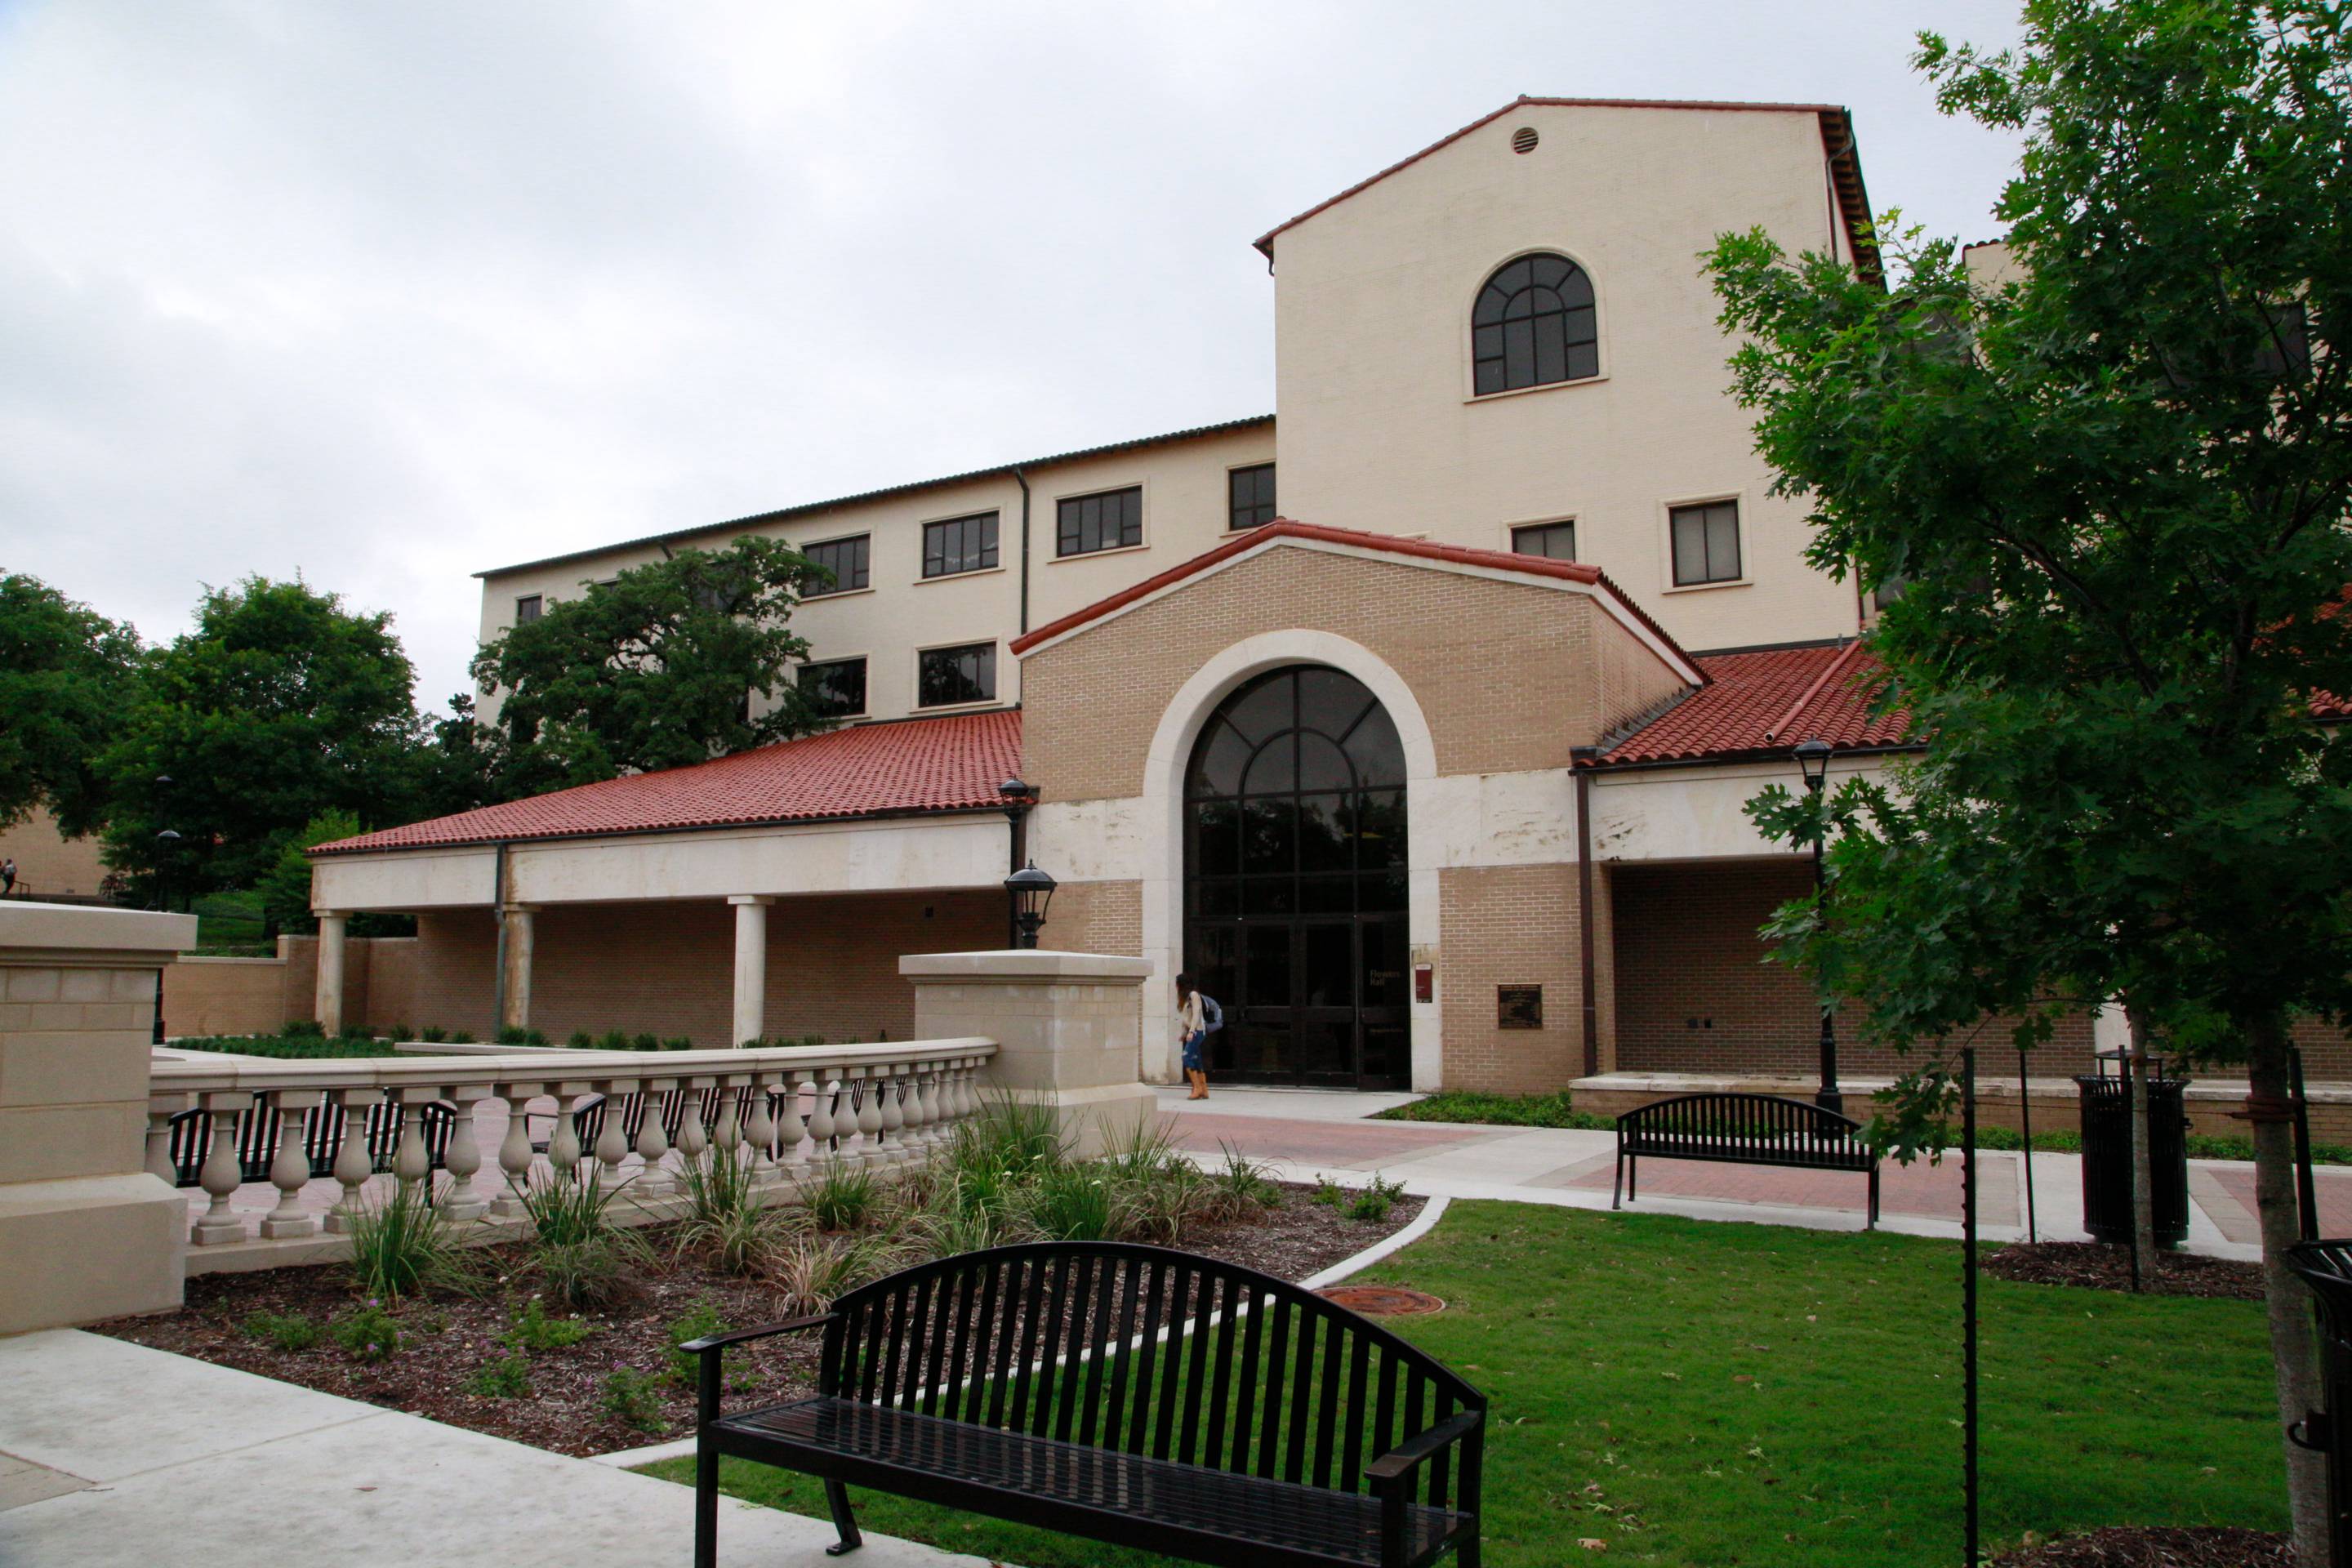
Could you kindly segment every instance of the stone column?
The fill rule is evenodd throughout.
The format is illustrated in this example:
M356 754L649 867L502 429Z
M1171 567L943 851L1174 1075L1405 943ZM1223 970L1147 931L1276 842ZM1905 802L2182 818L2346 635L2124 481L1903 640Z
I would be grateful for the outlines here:
M508 905L502 912L505 932L503 989L504 1004L499 1027L527 1028L530 1024L535 905Z
M349 915L346 911L329 910L315 910L319 927L317 953L314 1016L329 1037L339 1035L344 1024L346 937Z
M902 956L898 970L916 988L916 1035L920 1039L987 1038L999 1047L980 1077L981 1099L1006 1098L1054 1106L1080 1154L1091 1154L1116 1146L1150 1121L1155 1111L1155 1091L1139 1079L1142 988L1151 965L1143 958L1045 951L1003 950Z
M158 971L196 939L191 915L43 904L18 899L0 902L0 1335L178 1307L189 1219L188 1198L146 1169L152 1030Z
M769 896L738 895L729 899L736 912L733 980L732 1038L727 1044L733 1047L758 1041L764 1037L764 999L766 984L767 909L774 900Z

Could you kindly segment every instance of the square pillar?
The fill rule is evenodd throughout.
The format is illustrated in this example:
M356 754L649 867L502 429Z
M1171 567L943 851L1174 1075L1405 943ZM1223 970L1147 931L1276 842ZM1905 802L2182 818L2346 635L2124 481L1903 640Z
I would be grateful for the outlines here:
M328 1037L339 1036L345 1021L344 1009L348 913L341 910L315 910L319 927L313 1016Z
M535 906L509 905L501 912L504 940L500 993L502 1001L499 1027L528 1028L530 1025Z
M982 1098L1002 1097L1054 1107L1077 1153L1090 1155L1121 1144L1156 1115L1156 1092L1139 1078L1143 987L1152 967L1144 958L1038 950L1002 950L970 952L902 956L898 970L916 988L916 1036L926 1040L980 1037L996 1042L999 1050L980 1077Z
M735 942L733 973L732 1033L730 1046L755 1045L764 1037L764 1002L766 980L767 910L774 900L771 896L736 895L727 900L735 910Z

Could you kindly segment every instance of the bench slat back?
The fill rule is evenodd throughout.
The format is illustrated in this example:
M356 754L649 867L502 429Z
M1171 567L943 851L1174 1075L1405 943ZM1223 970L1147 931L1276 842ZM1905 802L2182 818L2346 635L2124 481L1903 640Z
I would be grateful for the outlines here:
M1372 1322L1270 1275L1179 1251L1132 1243L1033 1243L976 1251L919 1266L842 1296L825 1334L819 1392L829 1396L912 1410L961 1423L1335 1490L1362 1492L1368 1461L1462 1410L1484 1408L1484 1395L1424 1352ZM1444 1507L1456 1489L1444 1455L1423 1468L1422 1500Z
M1868 1159L1860 1121L1812 1103L1783 1097L1714 1091L1674 1097L1641 1107L1618 1118L1621 1136L1632 1140L1656 1140L1684 1150L1763 1161L1791 1155L1822 1160Z

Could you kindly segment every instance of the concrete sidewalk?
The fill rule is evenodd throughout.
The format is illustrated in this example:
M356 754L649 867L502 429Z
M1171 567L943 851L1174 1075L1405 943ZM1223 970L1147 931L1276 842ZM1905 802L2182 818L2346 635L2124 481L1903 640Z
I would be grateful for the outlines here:
M1319 1173L1351 1186L1383 1173L1415 1194L1608 1208L1615 1173L1612 1132L1366 1120L1418 1096L1258 1089L1214 1089L1209 1100L1191 1102L1181 1087L1159 1095L1181 1146L1208 1163L1228 1148L1272 1165L1282 1179L1310 1182ZM1864 1223L1867 1185L1861 1175L1653 1159L1640 1162L1634 1211L1831 1229L1861 1229ZM2222 1258L2258 1259L2251 1164L2235 1162L2191 1161L2189 1250ZM1956 1238L1960 1233L1961 1171L1957 1157L1940 1163L1882 1164L1881 1227L1911 1234ZM2081 1163L2074 1155L2038 1152L2031 1156L2036 1232L2042 1240L2083 1241ZM2024 1154L1984 1151L1979 1171L1979 1234L1991 1240L2023 1240L2028 1235ZM2315 1174L2325 1235L2352 1234L2352 1170L2320 1168Z
M30 1568L118 1568L130 1563L317 1560L360 1568L500 1568L547 1561L575 1568L641 1568L690 1559L692 1492L688 1488L109 1338L59 1330L0 1341L0 1564ZM720 1563L774 1568L816 1568L835 1533L818 1521L727 1500L719 1519ZM872 1568L985 1568L981 1560L870 1534L856 1561Z

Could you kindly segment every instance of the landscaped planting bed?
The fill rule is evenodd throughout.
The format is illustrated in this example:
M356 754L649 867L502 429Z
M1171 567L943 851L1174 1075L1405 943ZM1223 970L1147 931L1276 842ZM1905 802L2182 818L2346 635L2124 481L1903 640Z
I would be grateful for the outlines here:
M643 1230L594 1234L586 1194L614 1205L629 1200L586 1185L573 1202L549 1183L532 1195L556 1241L445 1250L416 1286L395 1295L338 1265L192 1279L180 1312L100 1324L97 1331L572 1455L611 1452L691 1434L694 1414L692 1358L673 1353L676 1344L724 1327L745 1327L814 1310L852 1285L934 1255L1037 1237L1158 1240L1298 1280L1353 1255L1412 1222L1423 1203L1386 1189L1373 1199L1268 1183L1244 1162L1205 1175L1153 1141L1104 1162L1066 1163L1053 1152L1049 1134L989 1118L927 1167L881 1179L841 1169L805 1180L794 1203L754 1208L726 1155L698 1183L699 1217ZM817 1345L813 1336L787 1336L743 1346L728 1359L739 1393L780 1400L813 1391ZM381 1212L377 1230L433 1228L413 1205Z

